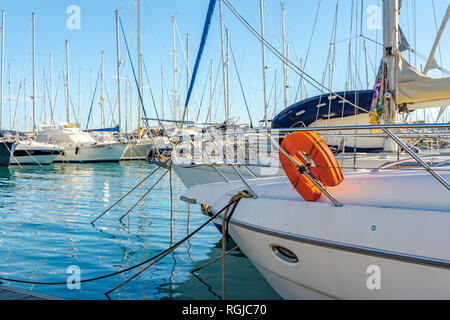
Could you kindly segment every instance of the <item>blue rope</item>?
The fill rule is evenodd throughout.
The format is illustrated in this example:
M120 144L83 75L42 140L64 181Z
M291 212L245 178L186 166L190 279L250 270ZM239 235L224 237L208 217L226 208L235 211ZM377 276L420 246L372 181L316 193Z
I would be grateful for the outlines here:
M192 92L198 71L201 59L205 46L207 38L211 23L212 18L217 0L210 0L209 6L204 27L201 41L198 53L191 80L185 104L185 109L187 108L189 103Z

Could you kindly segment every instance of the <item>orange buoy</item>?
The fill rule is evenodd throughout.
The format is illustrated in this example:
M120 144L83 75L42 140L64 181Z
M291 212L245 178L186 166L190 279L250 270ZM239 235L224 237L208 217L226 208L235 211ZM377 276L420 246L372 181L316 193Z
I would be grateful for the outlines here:
M282 149L294 159L298 163L294 164L281 150L279 154L280 161L284 170L290 181L299 194L307 201L316 201L320 199L322 192L304 173L306 171L324 186L335 186L341 183L344 179L342 171L333 153L325 142L316 132L309 131L297 132L286 137L281 144ZM312 159L313 164L306 158L305 154Z

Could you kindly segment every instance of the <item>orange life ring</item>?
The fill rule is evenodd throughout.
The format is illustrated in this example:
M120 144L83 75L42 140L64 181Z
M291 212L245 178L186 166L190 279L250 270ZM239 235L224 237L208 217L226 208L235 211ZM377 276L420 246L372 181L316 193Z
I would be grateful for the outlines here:
M294 164L281 150L279 154L280 161L284 170L290 181L299 194L307 201L316 201L320 199L322 192L304 173L307 169L311 176L320 182L323 186L335 186L341 183L344 179L343 174L338 162L333 153L325 142L316 132L309 131L297 132L286 137L282 142L281 146L285 152L295 159L298 165ZM313 161L315 166L314 168L304 155L306 153Z

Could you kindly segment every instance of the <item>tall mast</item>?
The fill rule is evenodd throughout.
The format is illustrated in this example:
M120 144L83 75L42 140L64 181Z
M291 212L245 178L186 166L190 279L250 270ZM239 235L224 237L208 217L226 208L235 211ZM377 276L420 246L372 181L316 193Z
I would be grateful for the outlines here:
M384 20L384 59L387 65L387 83L386 92L390 92L391 98L388 102L389 115L388 117L389 121L396 123L397 121L397 107L396 103L397 97L397 78L396 65L399 52L398 47L399 38L398 23L399 5L398 0L384 0L383 16Z
M285 28L285 10L284 3L281 3L282 17L282 32L283 58L283 73L284 93L284 108L288 107L287 95L288 83L288 77L287 72L288 72L286 60L286 53L287 55L286 49Z
M175 17L173 16L171 17L172 21L172 34L173 54L173 104L174 120L177 121L178 119L178 115L177 96L177 82L176 75L177 71L176 64L176 52L175 31Z
M102 51L101 54L101 95L100 99L101 115L101 122L102 128L105 128L106 126L105 120L104 105L104 51Z
M213 59L211 59L211 63L210 78L210 100L208 113L209 115L209 123L212 123L212 109L213 91ZM207 121L208 123L208 120Z
M121 118L121 89L120 68L121 64L120 59L120 54L119 33L119 14L118 10L115 11L116 19L116 38L117 58L117 91L118 106L119 126L119 139L123 138L122 137Z
M125 78L125 104L124 109L125 113L124 117L125 121L125 129L124 131L126 135L128 132L128 78Z
M141 52L140 37L141 37L140 32L140 0L137 0L137 65L138 73L137 78L138 76L138 85L139 91L142 98L142 81L141 83L142 76L141 78L142 70ZM138 97L138 111L137 116L138 114L137 123L137 131L138 137L140 140L141 134L141 114L142 102L139 98L139 94Z
M10 115L9 120L10 118L9 126L12 130L12 73L11 64L10 62L8 66L9 72L9 78L8 82L9 90L9 111Z
M81 96L82 84L81 86L82 78L82 70L80 67L79 72L79 82L78 103L78 114L77 118L78 118L80 122L81 116L80 118L81 112Z
M397 69L399 50L399 31L398 26L399 4L398 0L384 0L383 13L384 31L383 29L384 55L384 61L387 67L386 96L388 97L386 103L387 108L386 117L390 123L398 123L398 107L396 102L398 93L397 86ZM390 139L386 139L385 142L384 151L393 152L397 151L397 145Z
M32 29L33 27L32 34L32 63L33 83L33 88L32 99L33 105L32 103L33 109L33 131L35 134L36 130L36 87L35 66L35 13L32 13Z
M263 81L264 101L264 116L265 126L267 127L268 123L267 104L266 80L266 73L265 52L265 46L264 29L264 25L263 4L263 0L260 0L260 11L261 27L262 47L262 59L263 77Z
M24 121L25 119L24 128L25 133L27 130L27 117L28 113L26 99L26 79L24 79L24 89L23 93L24 105Z
M190 73L189 58L189 34L188 32L186 39L186 77L186 90L187 88L186 94L188 93L189 89L190 78L189 77ZM189 113L187 109L186 120L190 119L189 118Z
M53 126L55 124L54 119L54 110L53 91L53 79L52 60L52 52L50 52L49 58L50 84L50 93L51 111L52 122Z
M221 35L221 39L222 59L222 67L224 95L224 99L225 119L225 123L228 123L229 119L229 112L227 102L226 81L226 72L225 51L224 38L223 23L222 4L222 0L219 0L220 23Z
M5 29L5 12L6 11L2 10L2 21L1 32L2 36L1 43L1 52L0 73L0 129L3 129L3 78L4 58L4 49Z
M66 61L66 119L68 124L70 124L70 98L69 73L69 57L68 44L68 40L65 40Z
M46 123L47 118L46 101L47 103L46 97L46 93L45 95L46 89L46 76L45 67L43 70L43 102L42 106L43 110L41 111L41 122L42 120L42 112L44 113L44 122Z
M162 106L161 107L162 115L162 119L165 119L164 108L164 74L163 67L161 64L161 102Z
M228 116L230 112L230 79L229 75L230 55L230 43L229 30L230 29L226 28L226 76L226 92L227 108Z

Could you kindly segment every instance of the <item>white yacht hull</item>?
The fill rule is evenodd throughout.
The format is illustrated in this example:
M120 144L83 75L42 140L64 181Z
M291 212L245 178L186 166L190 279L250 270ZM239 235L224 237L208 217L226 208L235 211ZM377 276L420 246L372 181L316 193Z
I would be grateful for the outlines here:
M64 163L79 163L102 162L116 162L120 161L127 145L122 143L117 143L113 144L100 144L88 146L83 146L78 148L66 149L65 152L56 159L55 162Z
M17 146L13 156L11 159L11 165L49 165L53 163L64 151L63 149L55 146L51 146L34 142L30 146L25 143L19 143Z
M212 165L178 165L173 162L172 167L177 175L182 181L184 185L188 188L193 186L218 182L223 182L227 179L230 181L236 181L241 179L231 165L215 165L215 169ZM265 177L276 176L284 174L281 168L265 166L249 165L247 167L258 177ZM245 179L251 179L255 178L244 166L238 165L234 165Z
M122 157L122 160L145 160L147 159L149 154L153 147L153 143L145 141L146 142L129 143Z
M347 173L345 183L327 190L343 204L342 208L334 207L326 198L314 203L303 201L286 178L257 179L248 181L259 198L241 200L230 220L229 232L241 249L278 293L285 299L316 299L323 298L346 299L450 299L450 234L447 229L450 224L450 199L447 189L427 172L381 172ZM193 187L185 193L184 198L198 203L211 205L216 212L225 206L233 195L245 187L236 182L229 184L220 183ZM294 254L298 261L289 261L289 257L277 254L276 247L286 248ZM446 170L439 172L443 178L449 180L450 173Z

